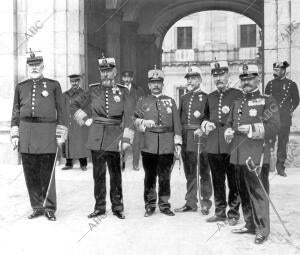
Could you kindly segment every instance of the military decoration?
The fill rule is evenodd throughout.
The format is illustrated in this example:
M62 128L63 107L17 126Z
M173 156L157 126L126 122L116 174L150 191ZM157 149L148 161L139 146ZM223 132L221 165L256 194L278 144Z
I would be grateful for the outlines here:
M222 111L224 114L228 114L230 110L230 108L226 105L225 105L222 107Z
M44 89L41 94L42 94L43 97L47 97L49 94L47 90L46 91L47 87L46 82L43 82L43 87Z
M120 102L120 97L116 95L114 97L115 102Z
M170 114L172 113L172 108L171 107L167 107L167 113Z
M201 114L199 111L195 111L193 114L195 118L199 118Z
M250 109L249 112L249 116L254 117L258 116L257 115L257 110L255 109Z
M200 101L204 100L202 98L202 94L199 94L199 101Z

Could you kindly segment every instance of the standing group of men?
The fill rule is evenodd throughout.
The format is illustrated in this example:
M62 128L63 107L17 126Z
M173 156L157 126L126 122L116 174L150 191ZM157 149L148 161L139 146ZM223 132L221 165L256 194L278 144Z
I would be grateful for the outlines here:
M280 125L280 119L288 107L290 116L300 102L297 85L285 77L286 62L274 64L275 79L268 84L266 91L270 96L261 94L258 87L260 83L258 66L243 64L240 69L241 91L230 87L228 65L226 61L213 62L211 66L211 74L217 89L208 95L201 90L202 79L200 68L193 66L188 67L186 74L188 93L181 98L178 110L174 99L162 94L164 78L164 73L155 67L148 72L148 86L151 94L143 97L132 83L132 73L128 72L123 74L125 86L116 82L117 71L115 59L102 57L98 61L100 76L100 82L89 85L89 91L82 91L78 85L79 75L70 76L72 88L62 96L59 83L43 77L43 59L32 54L27 60L30 78L18 84L16 88L13 109L11 135L14 146L19 148L22 158L25 177L33 212L28 218L34 218L44 214L51 220L55 220L56 205L54 164L58 146L64 145L66 168L72 167L72 159L79 158L82 170L86 169L86 154L70 150L82 150L71 143L70 134L74 128L79 128L73 119L81 126L81 131L85 132L83 127L88 128L87 147L92 153L95 207L88 217L93 218L106 213L106 165L110 175L110 196L113 214L121 219L125 218L124 212L121 169L123 165L123 153L135 142L141 150L143 167L145 172L144 187L145 217L149 217L155 212L157 202L160 211L165 215L174 216L169 200L171 192L170 178L175 159L182 156L187 183L186 204L174 212L184 212L197 211L198 189L202 215L208 215L211 207L212 186L214 191L215 213L206 222L215 222L228 220L231 226L236 225L240 217L239 206L241 205L246 224L244 228L232 230L235 233L256 233L255 244L264 243L270 231L268 200L255 173L248 170L246 160L250 157L256 165L260 165L261 170L259 174L265 189L269 190L268 176L269 170L270 150L278 134L278 145L285 147L288 140L287 128ZM277 171L280 175L284 172L285 149L281 147L278 151ZM139 150L134 157L134 167L138 168ZM284 98L278 98L281 86L284 92ZM226 199L226 178L228 183L229 193ZM158 196L155 190L158 177ZM197 173L202 178L199 183Z

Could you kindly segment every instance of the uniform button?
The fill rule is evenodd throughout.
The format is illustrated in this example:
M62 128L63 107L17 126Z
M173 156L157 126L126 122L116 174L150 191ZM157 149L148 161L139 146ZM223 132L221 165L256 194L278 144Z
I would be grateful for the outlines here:
M32 107L32 110L34 110L34 107Z
M35 98L32 98L32 101L35 101Z
M35 93L33 93L32 95L34 98L35 94Z
M32 102L32 105L36 104L34 103L36 102Z

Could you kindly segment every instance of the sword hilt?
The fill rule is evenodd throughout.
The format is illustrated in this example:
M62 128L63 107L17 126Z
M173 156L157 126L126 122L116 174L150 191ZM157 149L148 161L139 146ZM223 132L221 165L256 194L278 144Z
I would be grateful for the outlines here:
M257 167L252 158L251 159L250 155L246 161L246 165L249 171L252 172L256 171L257 169Z

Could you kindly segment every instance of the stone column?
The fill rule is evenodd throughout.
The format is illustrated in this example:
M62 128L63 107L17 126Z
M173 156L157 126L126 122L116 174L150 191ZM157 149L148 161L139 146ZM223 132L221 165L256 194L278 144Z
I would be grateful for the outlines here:
M277 11L278 6L277 5L277 1L275 0L265 0L264 3L264 10L267 10L268 14L269 15L264 15L264 71L265 73L264 78L265 84L273 78L273 70L272 66L275 61L277 61L278 40Z

